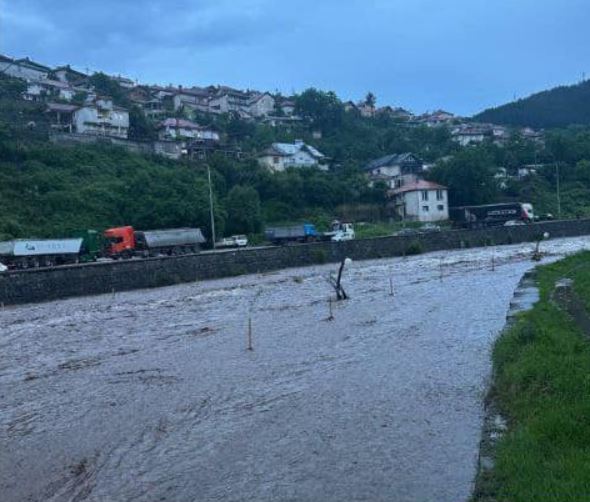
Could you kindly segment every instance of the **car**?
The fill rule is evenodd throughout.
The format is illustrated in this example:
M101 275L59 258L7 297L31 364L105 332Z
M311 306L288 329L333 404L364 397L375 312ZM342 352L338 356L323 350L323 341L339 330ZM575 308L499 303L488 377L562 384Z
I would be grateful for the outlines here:
M248 239L246 235L240 235L235 235L228 237L224 238L217 242L216 246L217 248L230 247L246 247L248 244Z
M8 267L0 262L0 273L5 272L8 270Z
M419 231L424 232L440 232L442 228L438 225L430 223L427 223L419 227Z
M236 247L246 247L248 244L248 239L246 235L235 235L230 237L233 239Z
M393 234L395 236L408 236L417 235L421 233L420 230L413 228L405 228L403 229L398 231Z

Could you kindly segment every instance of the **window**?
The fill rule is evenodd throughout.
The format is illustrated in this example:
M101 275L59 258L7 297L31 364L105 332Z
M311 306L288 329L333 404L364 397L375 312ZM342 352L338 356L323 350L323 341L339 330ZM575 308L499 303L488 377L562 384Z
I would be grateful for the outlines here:
M436 190L436 199L437 201L441 201L445 199L444 198L443 190Z
M274 156L273 158L273 162L274 164L278 164L279 162L279 158L278 156Z
M421 200L424 201L428 201L429 199L429 195L428 190L422 190L421 195Z
M437 209L440 211L444 211L444 205L440 204L438 206L437 204Z
M422 207L423 212L429 212L429 206L425 205L423 206Z

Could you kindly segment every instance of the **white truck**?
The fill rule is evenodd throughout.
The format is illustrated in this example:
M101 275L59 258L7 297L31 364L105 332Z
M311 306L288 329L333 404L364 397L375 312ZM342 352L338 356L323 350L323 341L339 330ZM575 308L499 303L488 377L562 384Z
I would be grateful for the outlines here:
M332 223L332 231L324 233L324 237L328 238L332 241L337 242L346 241L355 239L355 232L352 223L343 223L337 220Z

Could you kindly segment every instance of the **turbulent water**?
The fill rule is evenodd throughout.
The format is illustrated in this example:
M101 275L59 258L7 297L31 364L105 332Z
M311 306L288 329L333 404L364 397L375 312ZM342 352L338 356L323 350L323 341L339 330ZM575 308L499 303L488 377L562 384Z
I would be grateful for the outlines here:
M475 470L491 344L503 325L514 288L525 271L531 268L531 244L514 246L429 254L412 258L357 262L349 266L342 281L351 299L333 304L333 320L328 320L330 288L326 277L337 265L285 270L275 273L9 308L0 311L0 501L275 501L463 501L468 497ZM588 246L586 237L542 243L549 260ZM246 350L249 315L252 321L253 352Z

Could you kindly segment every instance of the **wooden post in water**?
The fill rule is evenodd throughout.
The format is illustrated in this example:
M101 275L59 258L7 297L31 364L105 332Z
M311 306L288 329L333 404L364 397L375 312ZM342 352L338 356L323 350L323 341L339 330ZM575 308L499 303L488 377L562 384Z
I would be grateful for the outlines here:
M440 280L442 283L443 279L443 259L441 256L439 265L440 273Z
M389 279L390 292L390 296L394 296L393 278L391 276Z

